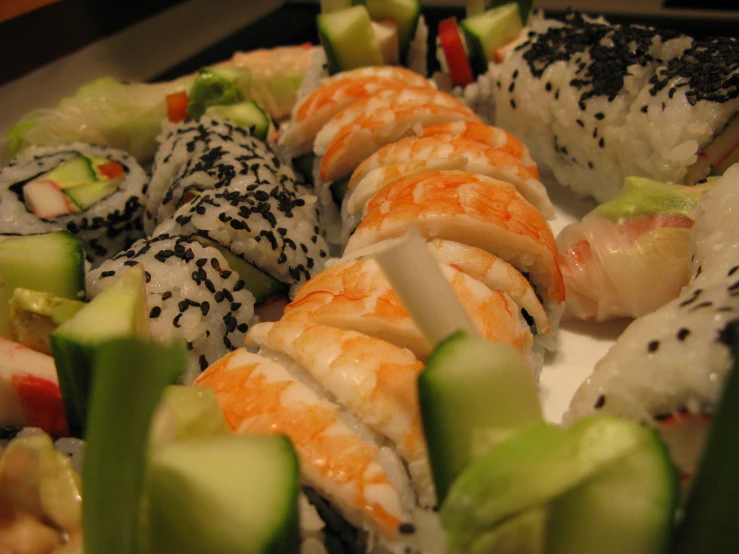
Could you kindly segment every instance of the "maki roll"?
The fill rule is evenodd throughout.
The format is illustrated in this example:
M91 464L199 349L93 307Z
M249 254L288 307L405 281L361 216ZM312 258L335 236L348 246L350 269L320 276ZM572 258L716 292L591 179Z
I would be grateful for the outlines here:
M87 275L87 289L89 297L95 297L127 267L143 264L146 280L146 295L150 335L153 341L162 342L178 339L186 341L188 352L188 367L184 379L187 383L208 365L243 343L245 334L253 320L254 298L217 248L206 246L193 239L166 235L161 235L151 239L141 239Z
M87 257L94 266L143 236L141 217L143 213L143 201L147 188L147 174L133 158L121 151L105 147L75 143L63 146L30 148L16 158L12 164L0 172L0 234L37 234L66 229L78 237L83 243Z
M155 157L150 189L147 196L145 221L147 232L151 233L156 226L170 216L183 204L204 190L218 189L237 181L252 183L279 185L293 191L307 192L301 180L288 164L282 162L267 144L244 129L219 118L202 117L198 122L189 120L179 124L165 123L162 135L158 138L162 144Z
M710 425L711 418L727 375L733 363L730 339L739 322L739 259L737 248L739 237L735 223L739 202L739 164L734 164L704 196L699 205L697 218L691 236L691 247L694 257L693 279L677 298L655 311L634 321L626 330L575 394L566 418L570 420L593 412L608 412L636 419L659 430L684 478L692 476Z
M536 161L551 170L558 181L579 194L604 202L616 196L627 176L642 176L665 182L693 184L713 170L720 174L727 166L725 161L736 155L737 133L736 113L739 109L739 41L733 38L702 40L641 26L619 26L570 12L562 22L549 19L534 21L527 39L512 51L498 68L496 92L496 123L515 134L529 146Z

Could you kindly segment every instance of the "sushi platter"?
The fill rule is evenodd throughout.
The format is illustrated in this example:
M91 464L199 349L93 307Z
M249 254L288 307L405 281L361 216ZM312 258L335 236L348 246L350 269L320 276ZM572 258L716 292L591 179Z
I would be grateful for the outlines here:
M52 54L35 44L0 79L0 553L80 554L170 552L481 554L736 554L739 506L739 260L739 14L724 3L698 7L683 1L623 3L601 15L596 1L469 0L454 6L435 0L325 0L315 3L186 0L164 10L137 8L103 30L78 26L81 49L65 37ZM0 43L76 8L62 1L0 24Z

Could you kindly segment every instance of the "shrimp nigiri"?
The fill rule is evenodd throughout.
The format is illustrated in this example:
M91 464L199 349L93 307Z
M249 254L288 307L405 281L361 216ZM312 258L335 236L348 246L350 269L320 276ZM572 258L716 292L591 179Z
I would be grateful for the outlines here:
M290 125L280 137L279 143L288 157L296 157L310 152L316 135L327 122L340 111L361 99L374 96L387 97L394 96L409 86L408 81L395 78L370 76L358 78L344 78L323 83L295 105ZM430 81L423 82L414 86L431 87ZM411 72L415 76L419 76Z
M429 137L410 136L381 148L359 165L352 175L347 186L346 211L350 214L361 213L368 201L389 182L400 177L430 170L460 170L496 178L513 184L525 199L532 204L547 217L554 216L554 209L544 186L539 180L539 173L534 163L527 164L518 156L512 155L504 149L493 148L479 142L446 134L440 134Z
M366 526L391 539L396 536L398 526L407 519L396 487L379 461L380 453L376 445L358 436L342 418L337 406L294 378L283 366L274 361L250 352L243 348L232 352L212 365L194 381L193 386L209 387L214 390L229 426L239 434L281 433L290 438L298 454L304 480L339 506L350 521L358 525Z
M418 226L424 236L443 238L479 247L504 259L529 277L547 309L564 303L565 290L557 258L557 248L552 232L543 216L517 192L512 185L491 178L458 171L422 173L399 179L387 186L373 198L367 206L364 219L347 243L345 252L350 255L355 250L386 239L400 237L412 225Z
M398 346L409 349L424 360L430 354L431 346L418 329L403 306L378 264L372 257L355 260L348 260L333 266L312 279L299 289L293 302L285 308L285 319L300 319L357 331L386 340ZM491 341L509 343L527 355L532 342L530 330L521 315L520 310L507 294L498 290L492 290L463 272L448 265L441 265L441 269L481 335Z

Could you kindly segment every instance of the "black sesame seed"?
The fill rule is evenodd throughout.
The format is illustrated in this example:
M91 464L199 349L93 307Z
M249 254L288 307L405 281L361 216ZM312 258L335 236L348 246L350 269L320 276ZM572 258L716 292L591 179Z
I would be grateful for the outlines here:
M511 99L510 102L511 107L514 109L516 109L516 104L514 99Z
M678 331L677 336L678 341L683 341L689 336L690 332L690 330L686 328L682 328Z
M650 341L647 346L647 348L648 352L652 353L657 351L659 347L659 341L657 340L653 340L655 341Z
M205 279L205 283L206 287L211 293L215 293L216 290L214 285L211 280L207 279Z
M174 327L178 328L182 327L181 326L179 322L182 316L181 312L180 314L177 314L173 320L173 323Z
M105 271L101 273L101 277L104 278L110 277L114 276L116 272L113 270L109 270L111 271Z
M200 305L200 309L202 313L203 316L207 316L208 313L210 308L210 305L208 301L203 301Z
M415 525L409 522L404 522L399 525L398 530L401 534L411 534L415 533L416 529Z
M196 265L198 268L202 268L207 263L207 259L203 258L196 260Z
M603 407L604 406L606 402L606 398L604 395L600 395L597 399L594 406L595 409L599 409Z
M160 316L161 312L161 308L157 306L156 306L151 309L149 316L151 318L156 318Z
M189 303L187 300L183 300L178 303L178 308L180 312L185 312L189 307Z
M167 291L162 294L162 299L165 300L171 298L173 292Z
M201 371L204 371L208 366L209 365L205 356L201 355L199 358L199 364Z
M598 120L603 120L605 116L605 114L601 112L599 112L594 115L594 117Z
M238 325L237 328L240 332L245 333L248 329L248 324L244 323L242 323Z
M234 292L237 292L245 287L245 281L244 281L240 279L235 283L233 288Z
M214 297L216 301L216 302L221 303L219 302L223 301L224 297L223 291L220 291L216 292Z

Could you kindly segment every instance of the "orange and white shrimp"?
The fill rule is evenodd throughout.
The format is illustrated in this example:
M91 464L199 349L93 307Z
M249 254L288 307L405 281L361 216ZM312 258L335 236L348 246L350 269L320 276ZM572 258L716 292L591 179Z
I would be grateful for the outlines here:
M388 185L369 202L362 222L347 243L345 253L351 255L353 251L384 240L400 237L414 224L426 238L442 238L478 247L504 259L523 273L527 273L546 307L563 304L565 291L558 261L557 248L552 232L543 216L517 192L512 185L492 178L459 171L424 172L399 179Z
M490 147L482 143L448 134L437 134L430 137L410 136L381 148L359 165L352 175L347 186L346 211L348 216L360 214L369 200L389 182L403 176L426 171L449 170L459 170L496 178L515 185L520 194L548 218L554 217L554 208L548 196L546 189L539 179L539 174L535 163L526 164L520 157L510 154L507 150Z
M251 328L246 343L259 345L261 354L282 363L287 359L312 377L342 406L371 430L389 439L408 465L421 506L430 507L435 504L435 496L421 424L416 382L424 366L411 352L384 341L355 331L336 328L293 317L286 317L278 322L258 324Z
M484 250L458 242L450 241L436 238L427 242L427 247L439 263L448 265L468 275L493 290L498 290L506 294L532 318L538 334L550 333L551 322L529 281L511 265L494 255ZM351 252L340 259L328 260L325 271L345 261L374 255L395 245L400 239L390 239ZM302 287L297 295L301 295Z
M384 79L391 79L404 81L407 85L421 87L430 86L435 87L434 83L420 74L408 69L398 66L368 66L338 73L332 76L320 80L320 86L341 80L354 79L359 79L369 77Z
M279 143L286 155L292 158L311 152L315 136L329 120L343 109L362 98L375 97L393 97L410 85L406 80L372 76L357 78L344 78L325 83L298 102L293 110L291 123L281 136ZM421 80L426 84L415 85L431 88L430 81ZM411 71L413 76L419 76Z
M284 319L299 319L361 332L409 349L421 359L427 359L432 348L403 306L377 262L370 257L338 263L310 280L299 289L292 303L286 307ZM528 326L523 319L519 308L509 296L498 290L492 290L466 273L448 265L441 265L440 268L482 337L495 342L504 342L512 345L528 356L533 339ZM532 363L532 370L536 370L536 364Z
M320 178L325 181L333 181L350 175L353 169L379 148L413 133L413 129L434 124L460 120L479 121L478 116L459 100L435 89L411 87L390 98L376 97L363 99L352 104L335 115L316 136L313 149L316 155L323 156L320 167Z
M501 128L475 122L458 121L458 122L439 124L425 127L420 136L425 137L430 137L438 135L448 135L478 142L497 149L504 150L522 160L523 164L529 166L534 164L529 149L515 136Z
M232 352L212 365L195 380L193 385L212 388L215 392L220 406L230 427L237 433L250 434L272 433L285 435L291 440L297 451L304 480L338 505L347 518L355 524L373 529L391 540L396 536L398 525L407 520L398 490L379 461L381 454L377 446L361 437L344 421L337 406L328 400L320 397L312 388L298 381L281 364L243 349Z

